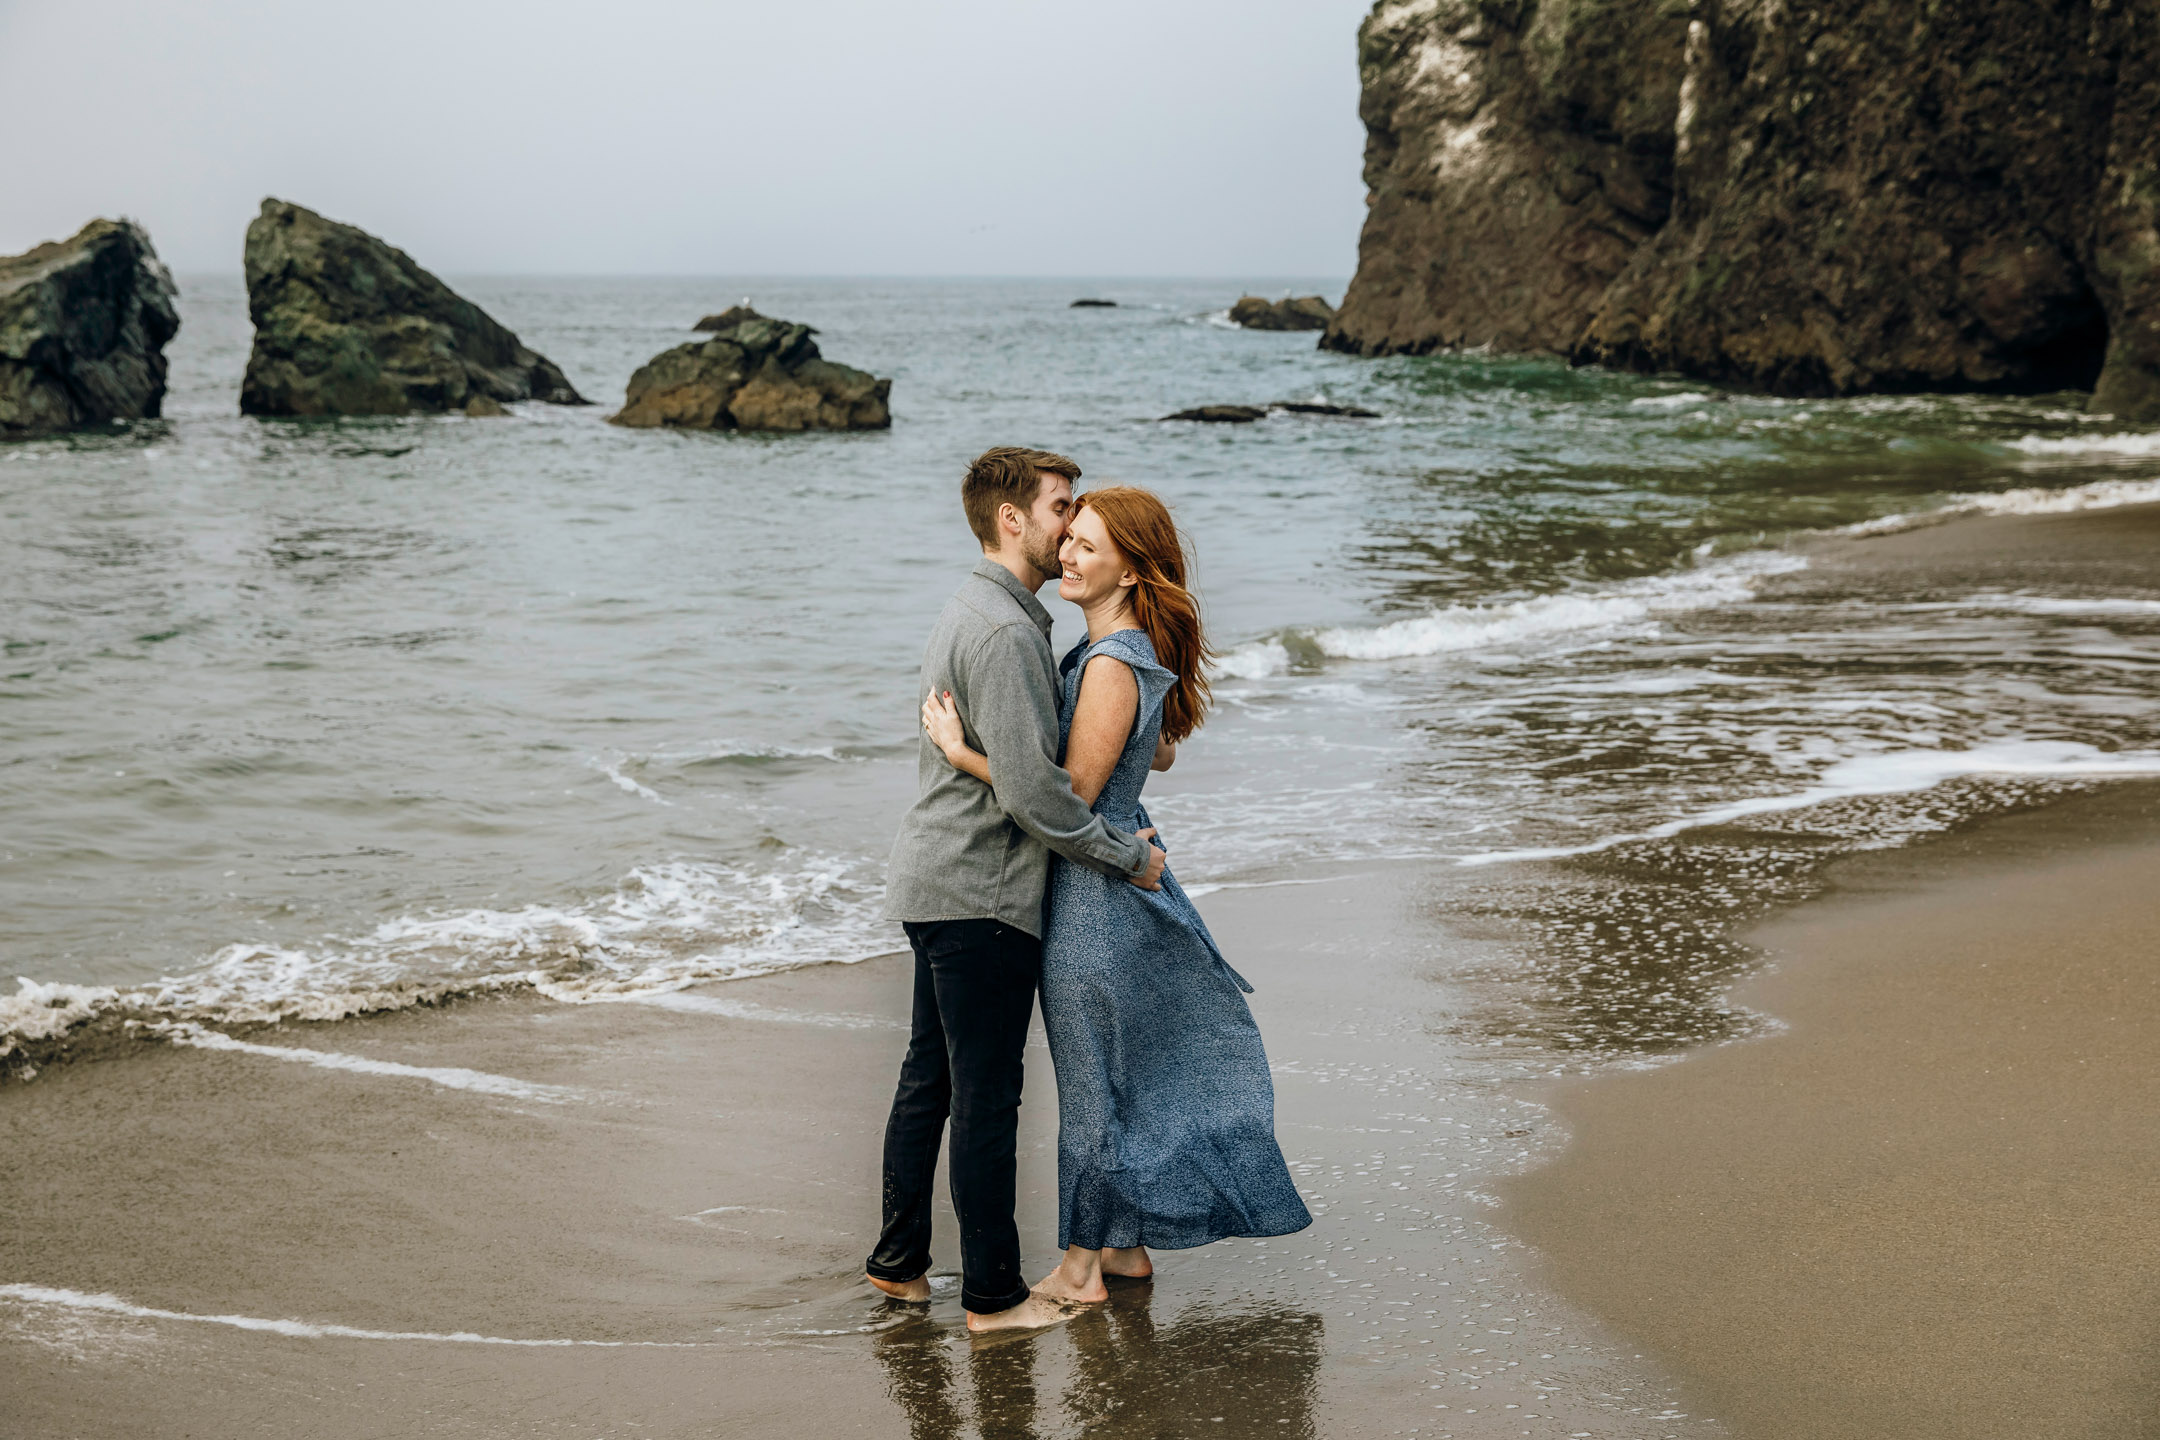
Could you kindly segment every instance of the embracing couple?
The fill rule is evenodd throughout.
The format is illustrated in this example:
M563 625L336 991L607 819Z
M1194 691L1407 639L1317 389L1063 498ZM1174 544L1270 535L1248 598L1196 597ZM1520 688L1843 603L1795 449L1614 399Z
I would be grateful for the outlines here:
M1186 586L1183 544L1164 504L1146 490L1115 486L1073 496L1080 467L1052 452L1001 446L977 458L962 481L963 510L985 556L943 611L924 654L919 797L902 822L890 865L888 917L903 921L915 956L912 1032L884 1140L883 1231L866 1268L871 1283L895 1300L928 1302L933 1178L943 1130L951 1120L950 1187L960 1231L962 1298L971 1331L1048 1326L1107 1296L1105 1276L1150 1276L1148 1248L1183 1249L1230 1237L1287 1235L1311 1223L1273 1136L1273 1090L1259 1034L1243 996L1252 989L1228 964L1167 865L1139 798L1145 781L1201 723L1209 697L1198 608ZM1015 1209L1016 1134L1026 1035L1039 986L1059 1096L1059 1268L1032 1288L1023 1276ZM1051 618L1034 593L1052 579L1087 618L1088 637L1057 665L1050 649Z

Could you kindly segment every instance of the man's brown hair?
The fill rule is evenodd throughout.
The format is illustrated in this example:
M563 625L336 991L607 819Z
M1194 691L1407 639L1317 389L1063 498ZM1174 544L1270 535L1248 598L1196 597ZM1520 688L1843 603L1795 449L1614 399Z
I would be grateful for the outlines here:
M1002 504L1010 503L1025 516L1030 513L1041 490L1041 474L1054 474L1076 483L1083 472L1073 460L1055 453L1023 447L1001 446L986 451L970 463L962 484L963 507L972 532L987 551L998 548L997 512Z

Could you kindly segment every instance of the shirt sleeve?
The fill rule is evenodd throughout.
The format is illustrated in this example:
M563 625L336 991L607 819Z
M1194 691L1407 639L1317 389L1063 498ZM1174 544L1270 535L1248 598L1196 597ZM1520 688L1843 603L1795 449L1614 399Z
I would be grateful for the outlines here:
M965 680L966 721L988 757L995 799L1016 824L1068 859L1104 873L1125 876L1141 874L1147 862L1147 842L1105 823L1073 790L1069 773L1057 763L1054 747L1058 731L1057 700L1038 657L1016 627L1002 626L987 635L969 658Z

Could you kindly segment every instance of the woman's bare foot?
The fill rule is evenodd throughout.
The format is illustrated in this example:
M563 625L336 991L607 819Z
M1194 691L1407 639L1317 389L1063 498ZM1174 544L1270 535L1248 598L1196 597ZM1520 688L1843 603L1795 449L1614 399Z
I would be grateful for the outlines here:
M866 1279L881 1292L890 1298L908 1303L923 1304L929 1303L932 1297L931 1288L926 1275L907 1281L890 1281L866 1274Z
M1058 1268L1033 1287L1034 1293L1067 1302L1084 1304L1101 1303L1109 1298L1102 1276L1101 1252L1071 1247Z
M993 1331L1043 1328L1072 1320L1076 1312L1069 1306L1042 1295L1033 1294L1012 1308L988 1314L967 1311L966 1324L970 1332L979 1334Z
M1102 1274L1124 1278L1141 1279L1150 1278L1154 1273L1151 1259L1143 1245L1129 1248L1105 1248L1100 1253Z

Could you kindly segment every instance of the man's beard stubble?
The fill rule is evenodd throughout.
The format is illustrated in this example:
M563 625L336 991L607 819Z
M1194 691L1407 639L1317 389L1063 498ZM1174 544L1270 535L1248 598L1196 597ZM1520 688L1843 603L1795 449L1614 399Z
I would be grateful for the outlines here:
M1051 538L1047 530L1030 522L1023 527L1022 542L1023 556L1046 581L1062 574L1062 565L1059 559L1059 543Z

